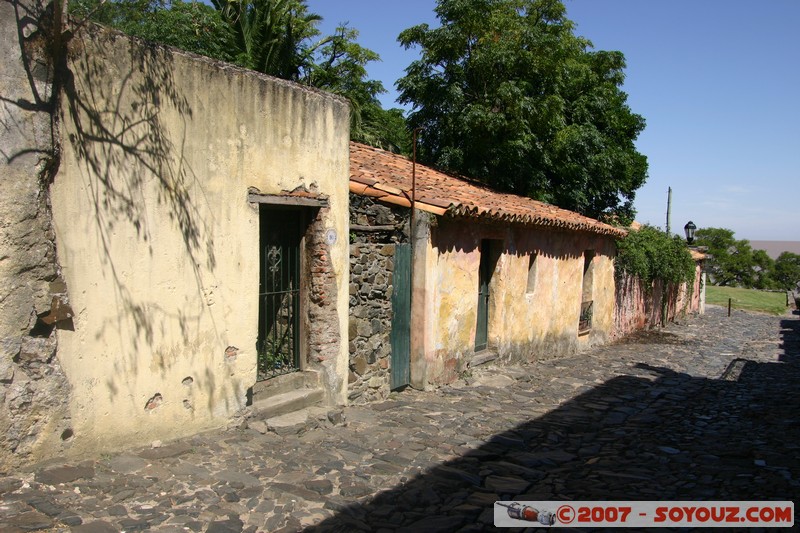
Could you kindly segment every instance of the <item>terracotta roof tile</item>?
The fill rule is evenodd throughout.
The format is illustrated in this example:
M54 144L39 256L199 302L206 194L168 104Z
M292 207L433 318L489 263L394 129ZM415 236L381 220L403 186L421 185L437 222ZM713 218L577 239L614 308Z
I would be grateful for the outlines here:
M416 208L439 215L471 217L515 223L563 228L621 237L627 234L626 230L609 225L577 213L524 197L498 192L463 179L451 176L422 165L416 164ZM382 201L398 205L410 206L412 178L412 162L405 157L358 143L350 142L350 190L356 194L374 197Z

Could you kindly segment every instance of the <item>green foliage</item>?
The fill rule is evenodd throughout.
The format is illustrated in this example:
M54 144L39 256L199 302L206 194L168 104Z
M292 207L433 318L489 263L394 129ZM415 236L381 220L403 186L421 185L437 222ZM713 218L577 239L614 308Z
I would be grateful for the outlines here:
M234 36L218 11L208 5L197 2L184 2L180 0L119 0L103 3L99 0L74 0L69 3L70 14L79 19L90 18L96 22L113 27L128 34L155 42L177 47L188 51L226 61L231 61L234 57L230 54Z
M640 278L648 282L659 280L669 283L693 282L695 275L695 263L683 240L676 236L669 237L661 231L650 226L645 226L640 229L630 231L627 236L618 241L618 248L615 264L617 273L626 273Z
M696 230L696 245L708 247L708 252L712 257L707 261L706 268L711 283L722 286L728 286L753 287L757 276L756 265L752 248L748 240L736 240L733 231L725 228L704 228ZM759 260L768 268L770 264L763 259L764 255L759 254ZM762 276L760 284L769 284L768 278Z
M371 62L380 60L378 54L357 44L358 31L346 26L338 26L335 34L322 41L318 51L316 62L308 66L307 71L302 77L304 82L312 86L338 93L351 94L361 102L374 101L378 94L385 92L381 82L373 80L364 81L367 76L366 65Z
M386 148L394 144L386 136L390 131L389 123L394 117L383 110L377 98L379 94L386 92L381 82L367 79L367 63L380 60L378 54L361 46L356 41L359 31L345 26L339 26L335 34L327 38L317 51L315 62L311 63L301 78L301 82L348 98L351 106L351 139L375 146Z
M351 104L351 139L397 151L405 151L410 144L408 131L401 110L382 110L377 96L386 91L380 81L368 79L366 65L380 59L377 54L357 44L358 31L344 26L338 27L334 35L322 37L316 26L322 18L309 12L305 0L211 0L214 7L198 2L187 3L180 0L114 0L104 3L100 0L74 0L70 5L70 12L78 19L88 18L135 36L237 64L250 69L336 93L348 99Z
M703 228L696 231L696 244L707 247L711 258L707 261L706 270L712 283L716 285L761 289L776 289L789 290L794 288L800 279L800 255L784 251L774 262L763 250L753 250L748 240L736 240L733 230L722 228Z
M788 252L782 252L775 261L772 276L777 287L786 290L794 290L800 281L800 254Z
M373 106L365 111L365 122L369 127L368 134L361 139L355 138L354 139L392 152L399 153L411 158L412 152L412 137L403 110L396 108L385 110L378 106Z
M750 289L729 287L711 286L706 287L706 303L713 305L728 306L728 300L731 298L732 308L750 311L760 312L778 315L782 315L786 313L786 297L784 293L780 292L767 292Z
M634 141L645 126L643 118L631 112L622 89L625 61L620 52L592 51L590 42L573 34L573 23L566 18L564 5L559 0L439 0L436 9L441 26L432 30L426 23L404 30L398 39L405 48L419 46L423 56L406 68L406 76L399 80L400 101L415 106L409 117L411 127L421 127L420 160L442 169L478 179L503 190L539 199L595 217L615 215L622 223L632 219L634 193L646 181L647 159L635 149Z
M778 287L773 277L775 265L775 261L767 254L765 250L752 250L752 257L753 262L752 271L752 288L757 289L770 289Z
M314 47L308 42L319 35L316 25L321 19L318 15L309 13L304 0L211 0L234 36L232 54L236 63L247 68L285 79L298 80L303 69L308 67L313 55Z

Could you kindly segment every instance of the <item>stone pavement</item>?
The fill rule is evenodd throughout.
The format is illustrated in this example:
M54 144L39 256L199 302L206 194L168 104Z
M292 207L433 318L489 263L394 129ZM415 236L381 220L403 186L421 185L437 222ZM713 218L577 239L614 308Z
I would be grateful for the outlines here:
M179 442L81 461L56 461L32 471L0 479L0 531L196 531L219 532L260 531L478 531L492 529L494 500L710 500L794 500L800 489L800 315L774 317L735 311L729 319L722 308L709 307L706 315L575 356L513 367L480 367L450 387L431 392L407 390L380 404L346 408L319 422L319 428L279 435L258 425L199 435Z

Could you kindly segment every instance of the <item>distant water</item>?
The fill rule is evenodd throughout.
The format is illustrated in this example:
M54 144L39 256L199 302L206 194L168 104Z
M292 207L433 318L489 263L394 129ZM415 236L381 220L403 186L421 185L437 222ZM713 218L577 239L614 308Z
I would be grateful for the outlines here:
M775 259L783 252L786 251L797 254L800 254L800 241L766 241L768 240L757 241L751 240L750 243L754 250L765 250L769 256Z

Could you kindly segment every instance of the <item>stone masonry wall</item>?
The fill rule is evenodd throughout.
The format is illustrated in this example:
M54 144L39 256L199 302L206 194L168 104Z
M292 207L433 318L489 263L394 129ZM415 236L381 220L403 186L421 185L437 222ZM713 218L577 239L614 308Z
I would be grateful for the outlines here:
M343 384L335 368L336 360L341 344L339 322L337 311L337 287L334 266L331 260L331 251L325 240L325 229L324 222L329 215L330 208L326 207L318 212L307 234L306 253L309 258L308 267L310 271L307 276L310 281L309 291L308 328L307 326L309 348L308 361L313 368L323 369L323 376L327 381L326 391L330 394L329 401L334 402L332 391L339 390Z
M53 39L61 35L59 12L50 4L41 1L0 2L0 56L0 121L4 126L0 138L0 177L3 193L0 197L0 473L8 472L24 464L60 454L73 438L67 407L70 390L57 356L57 328L71 327L72 321L66 290L57 262L50 204L49 188L59 163L53 112L56 98L54 64L49 51L56 48Z
M351 403L359 404L386 399L390 393L391 342L392 302L395 244L408 242L408 209L384 206L362 196L350 194L350 304L349 337L350 364L348 398Z

